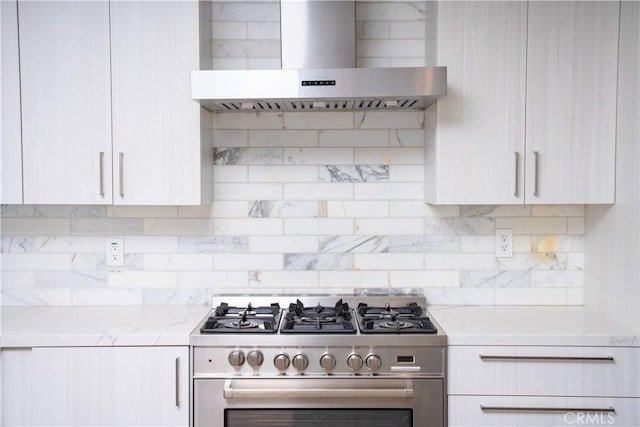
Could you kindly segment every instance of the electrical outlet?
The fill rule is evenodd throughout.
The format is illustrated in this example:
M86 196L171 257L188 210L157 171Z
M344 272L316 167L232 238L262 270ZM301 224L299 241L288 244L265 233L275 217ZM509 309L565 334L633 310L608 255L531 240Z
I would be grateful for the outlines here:
M495 257L513 257L513 229L496 229L495 234Z
M123 238L107 238L106 245L106 266L114 266L112 267L124 266L124 245Z

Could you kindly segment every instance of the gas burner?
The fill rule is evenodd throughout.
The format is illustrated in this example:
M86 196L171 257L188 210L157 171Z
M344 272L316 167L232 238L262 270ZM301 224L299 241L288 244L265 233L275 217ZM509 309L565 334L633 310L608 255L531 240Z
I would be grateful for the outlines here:
M254 321L244 321L240 320L240 321L222 324L224 328L237 329L244 329L257 328L259 325L259 323Z
M408 322L404 322L395 320L396 321L388 321L382 322L379 324L380 328L391 329L404 329L411 328L414 326Z
M269 306L261 307L252 307L251 302L244 307L238 307L230 306L226 303L220 303L211 313L200 329L201 333L207 334L226 333L276 333L278 328L278 322L280 315L280 306L276 303Z
M401 334L420 333L437 334L437 329L428 317L423 317L422 308L416 303L410 303L405 306L394 307L388 302L382 307L371 307L364 303L359 303L357 311L361 333L365 334L384 333L392 333Z
M288 310L285 315L281 329L281 333L313 333L317 334L346 333L356 333L357 329L355 324L348 304L341 299L332 307L320 304L310 307L305 307L303 303L298 299L295 303L291 303Z

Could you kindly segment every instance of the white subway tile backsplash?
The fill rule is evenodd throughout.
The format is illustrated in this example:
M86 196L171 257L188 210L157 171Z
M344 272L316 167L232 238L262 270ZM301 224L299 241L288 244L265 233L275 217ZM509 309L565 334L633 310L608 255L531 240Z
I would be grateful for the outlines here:
M281 200L283 197L283 184L279 183L217 183L214 187L214 204L219 201L250 200Z
M424 111L389 111L385 112L379 111L358 111L354 113L354 121L355 129L401 129L405 130L412 129L424 129Z
M0 222L0 228L2 236L13 235L69 235L71 232L71 220L68 218L51 218L47 219L27 218L3 218Z
M366 235L376 234L399 235L419 235L424 234L424 223L422 219L416 218L360 218L355 220L355 234Z
M190 218L171 219L159 218L144 218L144 235L167 235L171 236L176 235L192 235L211 234L213 228L212 219Z
M235 113L214 114L209 127L210 147L203 153L211 165L203 171L204 184L213 187L214 200L201 206L113 206L1 205L2 305L185 304L210 305L212 295L237 293L249 295L354 293L364 295L424 293L430 304L583 304L585 206L564 205L558 206L431 206L424 203L424 179L425 115L423 111L317 111L311 112ZM434 32L437 15L437 2L357 1L356 8L357 65L362 67L417 66L434 64ZM212 3L213 69L280 69L279 2L220 0ZM124 237L125 266L105 267L105 238ZM495 228L514 230L514 257L495 258Z
M319 271L319 286L322 288L330 288L337 289L337 293L345 293L339 289L352 288L367 288L376 287L389 288L389 274L385 271L368 271L357 270L353 271Z
M288 112L284 113L284 129L311 129L315 130L334 129L353 129L354 119L354 112L333 112Z
M423 183L365 183L363 184L354 184L354 196L356 200L423 200L424 188Z
M386 130L377 130L359 131L351 129L349 130L323 130L319 132L319 145L322 147L385 147L389 146L389 132Z
M133 289L142 288L175 288L178 284L177 278L178 278L177 272L163 271L110 271L107 275L107 286L110 288L129 288Z
M254 253L284 253L294 251L300 253L311 253L319 251L318 237L314 236L249 236L249 252Z
M388 270L392 271L399 270L422 270L424 267L424 259L422 254L402 254L380 253L374 253L372 254L354 254L354 268L361 270Z
M347 218L301 218L297 219L291 218L284 219L284 235L315 235L336 234L340 235L345 234L352 234L354 231L354 223L353 219Z
M219 253L214 255L214 269L223 271L226 270L232 271L237 270L274 270L278 271L283 269L283 254L251 254Z
M385 201L340 201L330 200L326 202L326 216L331 217L349 217L360 218L375 217L373 218L389 216L389 202Z
M284 183L284 198L287 200L326 200L330 199L337 200L352 200L354 197L354 184L348 183Z
M217 21L211 27L213 39L218 40L229 40L240 39L240 40L248 38L248 22L227 22Z
M247 23L247 39L254 39L258 40L265 39L271 39L280 40L280 27L279 22L267 21L253 21ZM216 38L214 34L214 39Z
M314 130L253 130L249 132L249 146L256 147L292 147L296 148L303 147L318 147L318 131Z
M248 138L249 132L246 130L219 130L217 129L213 131L213 147L248 147Z
M318 167L313 165L311 166L302 166L288 165L284 166L268 165L256 165L254 166L249 166L249 181L254 182L316 182L318 179Z
M421 165L423 161L424 151L422 147L393 147L389 148L355 148L354 158L355 164L381 164L402 165Z
M213 254L199 253L195 254L191 253L189 254L146 254L143 258L143 264L144 270L155 271L198 271L203 270L205 271L213 269Z
M415 21L411 22L403 21L390 22L390 36L389 38L397 40L407 39L424 40L426 39L426 27L425 22L421 21Z
M282 235L283 231L283 220L278 218L238 218L234 219L228 218L220 218L214 220L214 234L221 236L234 235L239 236L262 235Z

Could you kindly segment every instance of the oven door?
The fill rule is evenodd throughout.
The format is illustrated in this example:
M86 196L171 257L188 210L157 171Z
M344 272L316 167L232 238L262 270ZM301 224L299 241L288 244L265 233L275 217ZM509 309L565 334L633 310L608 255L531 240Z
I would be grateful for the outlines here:
M375 427L444 427L444 383L442 379L375 378L371 377L327 378L288 378L266 379L254 378L194 379L194 427L317 427L360 426Z

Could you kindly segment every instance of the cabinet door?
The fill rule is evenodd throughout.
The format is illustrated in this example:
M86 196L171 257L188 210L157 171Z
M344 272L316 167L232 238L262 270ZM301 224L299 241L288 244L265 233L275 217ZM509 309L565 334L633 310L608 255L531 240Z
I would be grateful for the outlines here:
M533 427L583 425L594 426L599 425L622 426L640 426L640 399L606 398L518 396L449 396L448 400L448 426L453 427L460 427L464 426L475 427L483 426L494 427L505 427L528 426Z
M74 348L33 348L34 377L33 392L35 425L70 426L187 426L189 422L188 347L78 347Z
M0 351L0 425L5 426L28 426L32 425L32 417L33 409L31 405L32 375L31 349L11 349L5 348Z
M111 116L109 48L109 5L107 1L98 0L87 2L52 1L18 1L19 17L24 163L24 202L30 204L98 204L111 203Z
M0 203L9 204L22 204L22 160L20 104L20 87L18 45L17 4L15 0L0 1L1 59L1 113L0 160Z
M438 64L447 66L447 95L439 100L437 106L437 129L434 147L427 140L427 202L443 204L504 204L523 203L524 121L525 91L527 2L441 2L438 7Z
M111 4L113 104L114 188L114 204L200 204L200 107L190 96L190 71L199 69L199 6L197 1L136 2L118 1Z
M614 203L617 68L619 13L619 2L560 2L529 2L526 121L527 166L526 203Z

